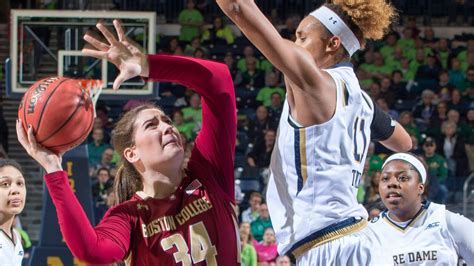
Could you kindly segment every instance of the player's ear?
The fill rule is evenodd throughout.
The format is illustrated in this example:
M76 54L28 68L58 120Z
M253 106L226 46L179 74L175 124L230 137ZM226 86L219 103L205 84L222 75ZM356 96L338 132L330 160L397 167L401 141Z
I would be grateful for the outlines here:
M418 193L420 196L423 195L425 187L423 183L420 182L418 186Z
M326 48L326 52L333 52L337 51L342 44L341 41L340 37L336 36L331 36L327 41Z
M135 149L135 146L131 146L133 147L129 147L125 148L124 152L123 153L125 158L128 162L133 164L134 163L138 161L139 159L138 155Z

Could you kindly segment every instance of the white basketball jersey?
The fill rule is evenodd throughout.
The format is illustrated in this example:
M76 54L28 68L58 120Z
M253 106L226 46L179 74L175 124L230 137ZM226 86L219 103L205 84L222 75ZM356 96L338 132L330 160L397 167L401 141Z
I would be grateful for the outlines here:
M367 151L370 141L370 126L373 118L374 108L371 100L361 89L352 67L347 64L325 70L334 78L337 90L336 97L337 102L334 116L328 121L324 123L307 127L297 127L292 120L287 99L285 101L277 135L277 140L272 155L270 167L271 173L266 197L273 225L279 245L278 250L280 254L286 253L294 243L303 239L310 234L342 220L352 217L360 217L367 218L367 211L358 203L356 198L357 190L363 170ZM319 108L316 106L308 106L304 108Z
M382 212L379 216L374 218L369 225L375 232L378 238L385 252L386 259L391 261L391 265L457 265L458 259L458 253L453 238L447 229L446 214L445 206L433 203L427 203L420 211L410 223L403 227L396 224L388 219L386 211Z
M21 265L24 253L23 248L21 242L21 237L19 233L13 228L13 234L15 245L6 233L0 230L0 266L19 266Z

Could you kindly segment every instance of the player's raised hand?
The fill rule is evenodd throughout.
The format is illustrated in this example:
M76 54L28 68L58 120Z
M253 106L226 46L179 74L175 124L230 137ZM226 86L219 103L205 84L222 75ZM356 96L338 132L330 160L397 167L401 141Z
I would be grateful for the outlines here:
M29 125L27 132L23 128L21 120L18 119L16 125L17 137L20 143L31 157L35 160L45 169L47 173L50 173L62 170L62 166L61 164L62 158L62 154L56 154L46 149L36 142L33 132L33 128Z
M84 40L93 46L96 49L85 48L81 51L86 55L102 59L106 59L116 65L120 72L113 84L113 89L117 90L124 81L139 75L147 77L148 75L148 63L146 55L134 44L126 37L124 30L121 24L118 20L114 20L113 23L118 36L118 40L107 28L103 23L99 22L96 26L108 43L100 41L88 33L84 34Z

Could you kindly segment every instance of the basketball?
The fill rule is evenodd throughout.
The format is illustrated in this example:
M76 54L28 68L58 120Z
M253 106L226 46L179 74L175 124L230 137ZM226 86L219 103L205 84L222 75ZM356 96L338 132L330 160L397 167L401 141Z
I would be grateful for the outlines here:
M94 107L92 101L88 92L81 86L80 81L63 77L50 77L38 81L31 86L24 95L19 105L18 116L21 119L23 128L27 130L28 124L32 126L35 137L38 143L57 154L67 151L80 144L86 139L92 128L94 119Z

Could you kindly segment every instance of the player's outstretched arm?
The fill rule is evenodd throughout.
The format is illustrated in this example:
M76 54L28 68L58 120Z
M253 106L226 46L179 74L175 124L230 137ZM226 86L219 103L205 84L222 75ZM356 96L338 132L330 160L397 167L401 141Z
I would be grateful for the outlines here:
M85 213L70 186L67 174L62 170L61 161L61 155L57 155L46 149L36 142L31 126L26 133L22 126L21 121L17 121L17 136L19 141L30 156L34 159L46 170L45 181L51 196L53 203L57 210L58 220L62 234L67 244L74 256L85 262L92 263L108 263L122 260L126 254L130 240L130 235L131 227L126 212L120 212L118 208L110 211L104 221L95 230L91 225Z
M317 98L322 96L323 88L334 87L333 80L317 67L312 55L303 48L290 41L284 39L259 9L254 0L218 0L216 1L222 10L238 27L244 34L263 54L275 67L279 69L296 85Z
M187 57L168 55L148 55L149 69L149 78L156 80L172 82L178 83L190 88L202 96L202 127L198 136L195 142L195 150L193 150L192 159L201 158L212 164L213 168L217 169L219 177L217 181L226 192L234 198L234 177L233 170L234 152L236 137L236 106L233 82L228 67L224 64L207 60L203 60ZM187 167L193 167L194 159Z

